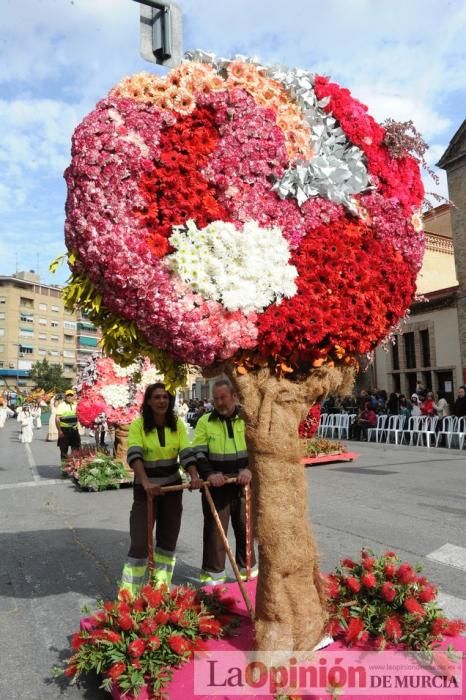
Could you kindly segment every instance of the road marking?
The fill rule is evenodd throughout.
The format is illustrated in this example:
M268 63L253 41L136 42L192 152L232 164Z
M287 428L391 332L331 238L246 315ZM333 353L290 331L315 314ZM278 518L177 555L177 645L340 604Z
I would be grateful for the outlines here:
M466 571L466 548L461 547L447 543L445 545L427 555L427 558L453 567L461 570Z
M34 481L37 482L41 480L41 478L37 470L37 468L29 443L24 443L25 448L28 462L29 466L31 470Z
M437 600L440 606L449 618L456 619L458 618L466 620L466 600L464 599L455 597L443 592L439 592Z
M19 488L23 488L43 486L58 485L64 485L68 482L60 479L42 479L39 481L17 482L9 484L0 485L0 490L9 490Z

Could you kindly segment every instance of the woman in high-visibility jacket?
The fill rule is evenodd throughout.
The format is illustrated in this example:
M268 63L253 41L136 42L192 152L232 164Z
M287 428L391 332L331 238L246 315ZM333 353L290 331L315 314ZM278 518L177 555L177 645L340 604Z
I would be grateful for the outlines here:
M133 421L129 430L127 460L134 473L134 495L130 518L130 547L122 575L121 586L135 595L144 582L147 566L147 492L154 496L154 521L156 525L154 556L154 576L157 583L170 585L176 559L175 551L181 523L182 507L182 490L163 494L160 487L181 483L180 464L190 475L193 488L199 488L201 484L184 422L176 417L174 411L174 396L167 392L163 383L154 383L146 388L140 417Z

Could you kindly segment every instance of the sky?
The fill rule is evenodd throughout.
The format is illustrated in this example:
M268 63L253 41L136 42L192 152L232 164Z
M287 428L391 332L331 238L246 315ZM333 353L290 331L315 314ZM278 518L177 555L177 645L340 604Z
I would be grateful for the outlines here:
M71 136L78 123L123 76L144 70L165 74L167 69L145 61L139 54L139 4L133 0L0 0L0 274L11 275L17 270L37 270L46 283L63 284L69 272L65 264L52 276L47 265L65 250L63 231L66 190L62 173L69 163ZM466 116L466 1L454 0L290 0L179 0L184 20L184 49L200 48L227 58L237 53L257 56L265 64L279 63L328 75L351 91L379 122L389 117L404 121L411 118L429 145L427 163L435 165ZM441 170L439 186L426 175L425 190L447 195L446 176Z

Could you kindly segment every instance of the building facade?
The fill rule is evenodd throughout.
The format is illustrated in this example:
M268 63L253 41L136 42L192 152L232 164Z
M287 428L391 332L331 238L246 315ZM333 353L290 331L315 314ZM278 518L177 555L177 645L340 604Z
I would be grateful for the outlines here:
M64 377L74 383L77 369L91 353L96 351L99 335L95 327L80 316L65 310L60 287L41 283L39 275L32 271L17 273L11 276L0 276L0 388L17 388L21 390L31 388L31 383L28 379L30 369L35 362L45 359L51 364L62 364Z
M417 279L417 293L420 299L411 306L409 318L403 326L403 332L394 337L394 342L383 348L377 348L373 366L368 375L367 385L410 396L415 390L418 382L422 382L426 388L445 393L447 400L454 401L458 387L463 383L463 368L461 356L458 309L459 299L459 287L455 263L455 248L452 233L452 206L444 204L425 213L423 217L425 236L425 253L422 266Z

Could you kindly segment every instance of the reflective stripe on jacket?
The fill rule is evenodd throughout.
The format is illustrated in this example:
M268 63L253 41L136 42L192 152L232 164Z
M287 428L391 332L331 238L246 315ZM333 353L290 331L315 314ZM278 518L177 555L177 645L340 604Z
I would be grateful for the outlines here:
M200 473L204 479L213 472L222 472L226 474L236 474L239 470L248 467L248 458L244 420L235 412L231 418L225 418L214 412L201 416L196 425L193 443L193 450Z
M129 465L137 458L143 460L146 473L152 483L161 485L174 482L179 476L178 471L180 462L184 469L195 463L186 428L182 420L177 419L177 430L173 431L167 427L159 429L155 428L148 433L144 433L143 420L140 416L132 422L129 429L128 440L127 460Z

